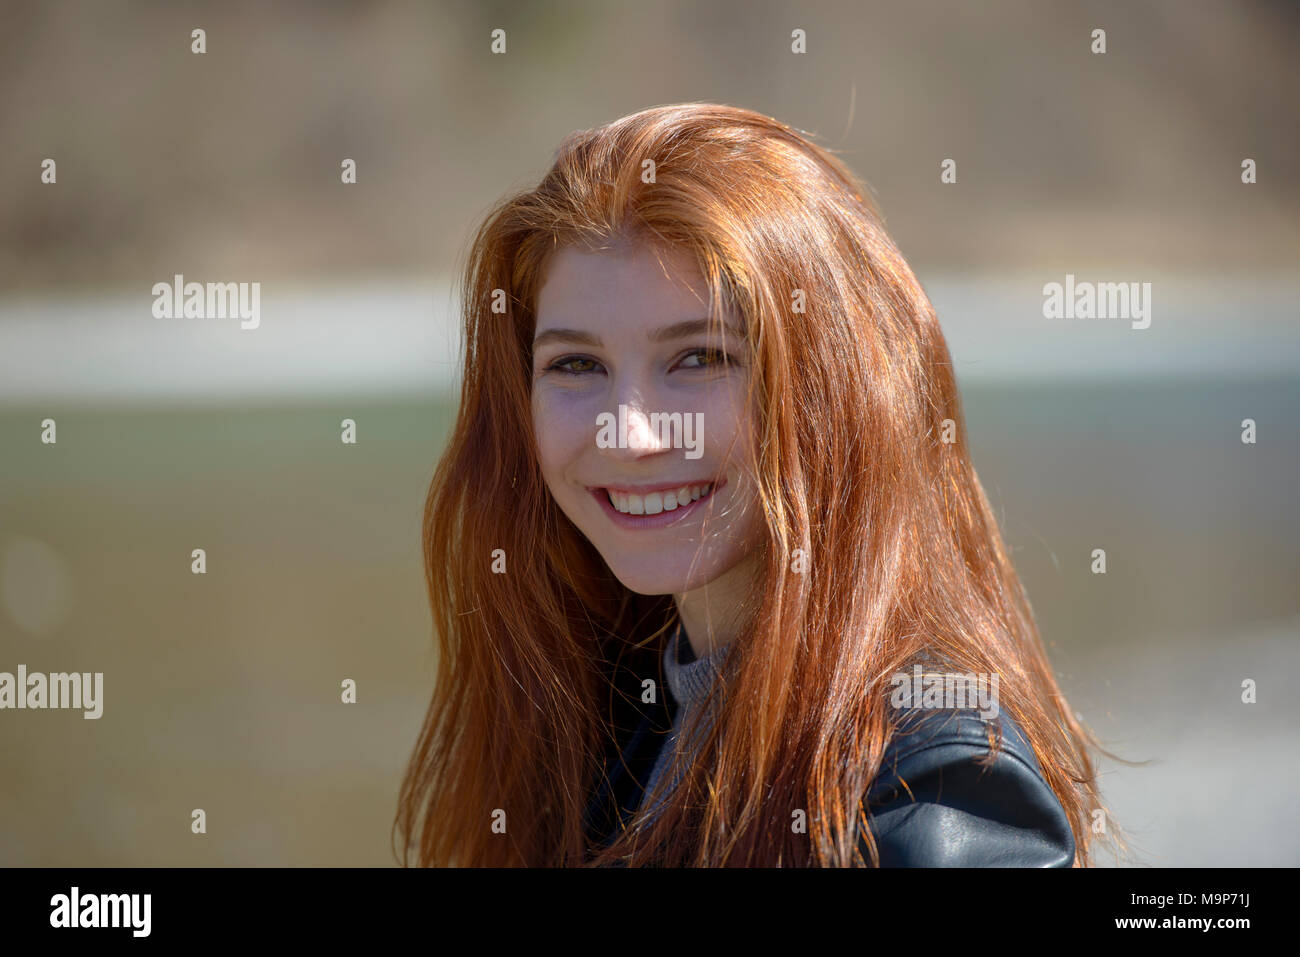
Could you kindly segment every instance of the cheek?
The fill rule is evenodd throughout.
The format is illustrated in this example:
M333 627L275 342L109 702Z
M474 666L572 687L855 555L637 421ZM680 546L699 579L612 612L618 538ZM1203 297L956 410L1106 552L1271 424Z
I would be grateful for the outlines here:
M739 465L745 461L754 439L753 422L746 405L747 397L742 386L714 391L710 393L703 409L706 451L716 461L724 460Z
M534 432L540 466L544 478L553 491L563 481L565 469L580 459L586 447L589 430L585 429L581 412L569 398L549 391L533 394L533 418Z
M757 423L749 407L749 397L743 383L713 394L706 409L706 423L713 422L711 436L706 425L706 443L711 445L712 460L724 466L728 473L738 473L739 483L734 493L734 511L725 537L738 547L747 550L764 540L765 532L756 477L753 473Z

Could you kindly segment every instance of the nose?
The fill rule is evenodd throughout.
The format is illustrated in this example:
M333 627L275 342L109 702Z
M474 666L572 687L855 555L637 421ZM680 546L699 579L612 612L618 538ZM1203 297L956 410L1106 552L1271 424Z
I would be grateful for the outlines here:
M658 431L652 424L652 412L639 406L627 406L620 411L626 416L628 443L630 448L652 452L658 449L671 447L670 443L663 443L664 436L657 435Z
M600 444L605 454L616 459L635 460L656 456L672 449L673 437L661 410L655 405L653 397L645 392L637 390L618 390L616 394L617 404L609 413L615 426L614 442L607 441Z

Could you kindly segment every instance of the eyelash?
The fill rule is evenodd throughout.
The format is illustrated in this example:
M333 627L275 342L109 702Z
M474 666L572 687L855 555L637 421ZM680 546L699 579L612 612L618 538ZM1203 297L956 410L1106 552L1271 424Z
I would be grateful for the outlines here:
M577 362L590 362L596 365L595 361L587 357L579 356L565 356L556 360L548 366L545 371L554 371L566 375L576 377L586 374L585 372L576 372L570 369L564 368L565 364Z
M567 376L577 377L589 374L594 370L579 372L564 368L565 364L577 362L589 362L599 366L598 362L590 357L578 355L566 355L559 358L546 367L545 371L555 371ZM716 357L717 361L712 365L719 365L723 366L735 364L735 358L721 350L704 348L691 350L682 356L678 361L683 360L692 356L700 355ZM697 369L709 368L709 365L687 367Z

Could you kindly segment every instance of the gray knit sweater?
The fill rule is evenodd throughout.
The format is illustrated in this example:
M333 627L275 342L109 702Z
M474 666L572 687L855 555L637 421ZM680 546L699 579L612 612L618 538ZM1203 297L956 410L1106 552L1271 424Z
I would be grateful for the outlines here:
M697 711L704 706L712 685L721 675L721 667L727 651L725 647L715 649L704 658L696 658L680 623L665 645L663 661L665 679L669 691L678 705L671 730L661 747L644 792L648 796L658 784L661 777L667 773L675 753L688 753L693 755L699 744L698 737L688 751L684 740L685 732ZM712 725L713 715L711 710L703 719L698 734L702 736L707 735ZM668 790L674 790L680 782L682 776L680 768Z

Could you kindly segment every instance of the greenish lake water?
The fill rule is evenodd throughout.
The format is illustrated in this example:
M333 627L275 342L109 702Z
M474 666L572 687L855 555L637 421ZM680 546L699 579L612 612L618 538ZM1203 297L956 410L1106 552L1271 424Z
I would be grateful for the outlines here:
M78 712L9 712L0 717L0 751L7 759L0 808L0 863L11 865L386 865L398 782L428 700L435 668L418 541L424 495L453 413L450 399L341 401L288 405L116 409L67 403L0 411L0 547L3 551L0 670L104 671L104 716L89 722ZM997 512L1070 702L1123 756L1157 763L1108 772L1107 789L1121 823L1137 826L1145 859L1160 863L1300 863L1287 803L1296 789L1296 698L1291 688L1300 642L1300 509L1295 508L1300 390L1293 379L1074 385L969 386L964 393L975 462ZM1259 787L1239 786L1279 749L1292 760ZM58 445L40 445L39 422L46 415L58 420ZM1240 704L1241 679L1260 681L1259 704ZM1107 575L1088 571L1093 547L1107 549ZM359 424L355 447L338 440L345 416ZM1240 443L1240 421L1257 420L1259 443ZM207 574L190 574L191 549L206 549ZM189 833L193 808L207 811L208 834ZM340 704L340 681L357 681L357 704Z

